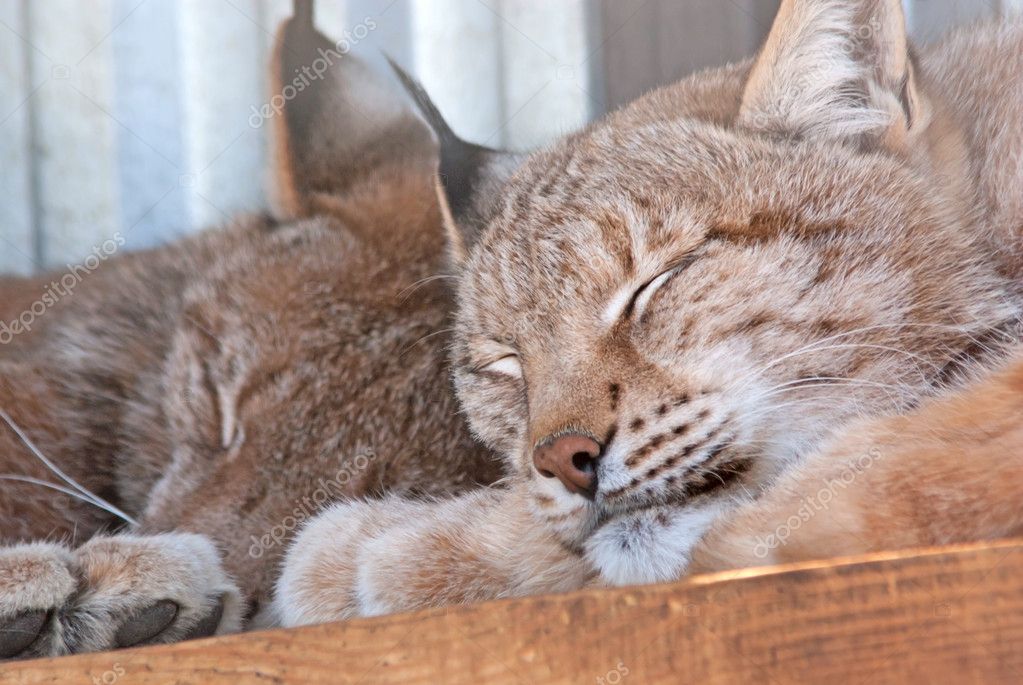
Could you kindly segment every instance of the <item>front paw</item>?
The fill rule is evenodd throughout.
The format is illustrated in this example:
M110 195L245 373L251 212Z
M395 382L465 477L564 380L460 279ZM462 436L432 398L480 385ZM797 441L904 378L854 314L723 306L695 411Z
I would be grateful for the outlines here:
M57 609L65 605L76 591L78 582L73 571L73 557L67 549L58 545L46 543L35 543L9 548L0 548L0 659L36 656L55 653L50 646L59 640L60 626L55 615Z
M608 585L621 586L675 581L684 574L690 562L692 550L722 511L718 506L693 506L684 508L667 506L658 506L618 516L603 525L587 540L585 547L587 560L600 571L600 576Z
M0 658L24 658L79 653L144 644L163 643L237 630L241 624L241 600L237 589L222 570L220 559L211 541L199 535L168 534L148 537L122 536L94 539L75 551L49 544L31 544L0 550Z

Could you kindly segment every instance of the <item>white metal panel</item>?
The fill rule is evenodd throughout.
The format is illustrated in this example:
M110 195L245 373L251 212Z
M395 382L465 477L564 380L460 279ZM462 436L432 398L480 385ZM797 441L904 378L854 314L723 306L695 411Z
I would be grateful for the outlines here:
M590 63L590 41L586 0L561 0L555 3L538 3L533 0L479 0L498 14L503 67L502 128L481 142L492 144L500 142L512 148L527 149L549 142L553 137L579 129L600 109L600 103L590 78L594 70Z
M264 205L263 171L266 160L263 129L250 125L253 108L258 109L267 98L264 77L266 50L272 30L261 23L261 8L258 0L232 0L228 2L210 2L206 0L183 0L180 4L180 38L183 126L185 145L185 166L180 170L179 183L185 191L191 228L196 229L226 220L237 212L257 210Z
M185 165L182 133L181 84L175 65L180 64L179 45L175 31L179 6L177 0L148 0L141 4L136 0L115 0L115 16L125 16L112 30L109 40L113 48L114 71L114 114L123 125L117 128L117 159L119 170L120 204L119 219L129 250L150 247L182 234L189 226L185 193L178 181Z
M413 0L411 7L411 26L416 39L413 48L414 70L455 130L468 139L503 144L503 138L494 141L495 132L499 136L505 121L501 99L502 85L500 18L491 8L475 0Z
M31 47L22 36L27 27L22 2L0 2L0 92L4 93L0 111L0 179L0 273L12 272L25 274L33 271L35 259L33 203L31 176L31 96L35 86L29 79L27 57Z
M75 0L48 0L28 4L30 40L34 48L30 53L30 79L43 82L34 96L34 158L38 206L36 210L37 228L42 234L42 259L49 266L81 261L119 229L119 196L115 146L120 125L113 111L111 46L108 37L114 22L112 0L95 0L86 4Z

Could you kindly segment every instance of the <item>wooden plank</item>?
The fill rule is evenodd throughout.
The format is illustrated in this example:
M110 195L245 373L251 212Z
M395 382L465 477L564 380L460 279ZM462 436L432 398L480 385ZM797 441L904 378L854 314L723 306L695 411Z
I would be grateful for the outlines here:
M28 59L31 47L23 34L27 27L23 2L5 2L0 4L0 78L0 92L4 93L3 103L0 107L0 164L4 170L0 177L0 250L0 273L29 274L35 269L34 220L32 202L31 117L33 109L31 100L35 86L29 79Z
M1023 541L1008 541L940 549L886 554L706 576L673 585L640 587L521 599L283 631L270 631L167 646L12 664L0 668L0 681L19 683L89 682L118 671L130 683L319 683L470 684L603 682L666 683L786 683L891 682L1020 683L1023 673Z

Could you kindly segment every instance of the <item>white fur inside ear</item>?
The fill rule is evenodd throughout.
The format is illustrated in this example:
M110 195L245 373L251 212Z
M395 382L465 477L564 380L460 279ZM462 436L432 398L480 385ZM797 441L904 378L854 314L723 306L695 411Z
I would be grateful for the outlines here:
M820 0L813 2L788 2L782 9L762 54L751 73L740 112L740 123L747 128L819 138L841 139L878 131L890 123L890 115L866 101L864 96L872 75L868 64L857 59L856 35L863 28L856 25L856 8L860 3L843 0Z

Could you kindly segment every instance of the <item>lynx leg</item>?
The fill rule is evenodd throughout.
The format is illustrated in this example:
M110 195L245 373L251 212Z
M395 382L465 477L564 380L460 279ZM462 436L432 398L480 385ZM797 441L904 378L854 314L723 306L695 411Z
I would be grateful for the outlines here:
M1023 422L1023 358L1022 354L1004 370L958 393L934 399L908 415L874 420L852 426L755 501L722 519L697 548L690 572L706 572L879 551L979 541L1023 535Z
M440 502L412 502L395 497L375 502L348 503L331 508L309 523L289 550L275 596L273 610L278 621L289 626L548 592L563 592L581 588L595 574L578 550L570 549L557 541L541 523L537 522L514 490L485 489Z

